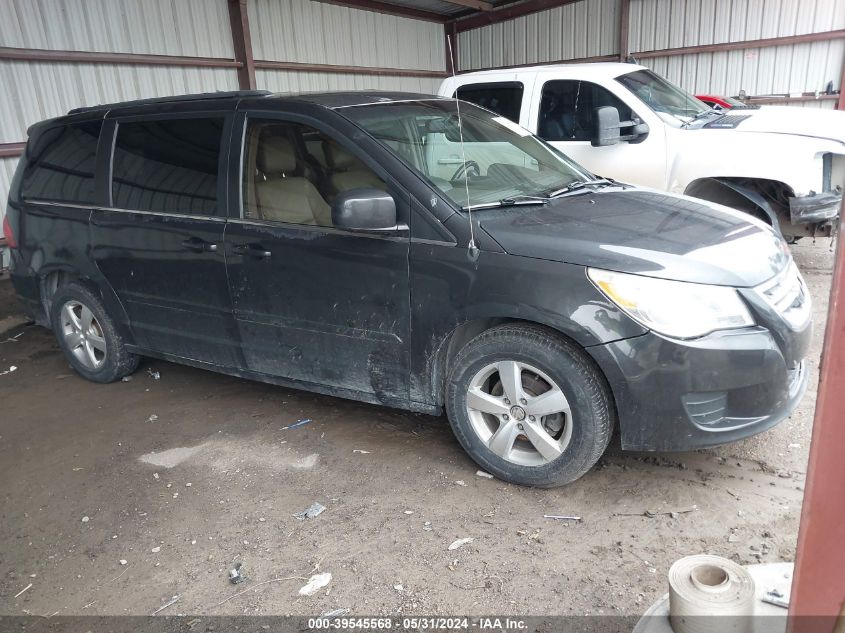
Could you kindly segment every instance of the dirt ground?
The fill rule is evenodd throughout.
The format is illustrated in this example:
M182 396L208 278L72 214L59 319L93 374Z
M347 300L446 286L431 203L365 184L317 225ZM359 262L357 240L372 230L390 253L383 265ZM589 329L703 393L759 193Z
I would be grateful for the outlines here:
M49 331L21 325L0 334L0 374L14 364L18 371L0 376L0 614L146 615L179 596L164 614L318 614L342 608L361 615L434 614L568 615L638 614L666 591L665 575L674 560L692 553L714 553L745 563L791 560L794 556L833 257L828 239L793 247L814 296L816 331L810 361L811 385L795 415L767 433L727 447L692 453L652 456L621 453L617 439L595 469L573 485L553 490L528 489L482 478L452 436L445 420L255 383L159 361L145 361L131 381L109 385L87 383L68 368ZM330 586L310 598L297 595L315 569L333 574ZM0 321L16 311L7 281L0 281ZM318 501L328 508L316 518L301 520L291 516ZM236 587L226 576L237 561L248 579ZM543 514L579 514L581 522L545 520ZM462 537L475 540L451 552L447 546ZM311 423L284 429L304 418Z

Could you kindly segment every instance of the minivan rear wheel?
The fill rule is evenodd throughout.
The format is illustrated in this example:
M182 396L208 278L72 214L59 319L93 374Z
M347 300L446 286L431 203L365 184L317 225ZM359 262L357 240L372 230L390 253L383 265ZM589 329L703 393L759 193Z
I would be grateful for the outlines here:
M94 294L80 284L72 283L58 288L51 299L51 323L60 347L73 368L84 377L94 382L107 383L120 379L136 370L140 361L140 357L127 351L123 340L101 302Z
M487 471L506 481L531 486L548 487L570 483L585 474L598 460L610 441L615 415L610 392L603 377L588 356L575 344L541 327L521 325L503 325L484 332L468 343L457 355L450 369L446 393L446 407L451 426L458 440L474 461Z

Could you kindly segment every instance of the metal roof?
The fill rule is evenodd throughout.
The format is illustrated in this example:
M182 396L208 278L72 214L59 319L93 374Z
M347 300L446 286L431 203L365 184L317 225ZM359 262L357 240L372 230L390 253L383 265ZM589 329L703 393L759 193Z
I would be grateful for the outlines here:
M445 17L452 17L475 14L484 12L457 2L451 2L448 0L379 0L383 3L400 7L422 10L441 15ZM521 0L485 0L495 8L499 8L503 6L513 4Z
M452 16L469 11L467 7L441 0L382 0L385 4L389 4L397 6L423 10L446 16Z

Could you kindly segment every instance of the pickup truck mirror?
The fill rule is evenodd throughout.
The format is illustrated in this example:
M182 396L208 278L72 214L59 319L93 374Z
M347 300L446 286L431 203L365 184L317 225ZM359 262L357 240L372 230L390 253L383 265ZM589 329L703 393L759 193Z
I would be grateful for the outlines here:
M620 140L620 122L618 109L612 106L604 106L594 109L594 127L593 136L591 143L593 147L616 145Z
M395 201L389 194L381 190L373 188L357 188L338 193L332 205L332 223L337 227L353 230L372 231L388 231L397 229L397 218Z
M628 141L632 143L638 143L644 140L649 132L649 126L635 117L632 121L620 122L618 109L612 106L603 106L594 109L594 131L591 143L594 147L615 145L621 141ZM628 128L628 134L622 135L621 128Z

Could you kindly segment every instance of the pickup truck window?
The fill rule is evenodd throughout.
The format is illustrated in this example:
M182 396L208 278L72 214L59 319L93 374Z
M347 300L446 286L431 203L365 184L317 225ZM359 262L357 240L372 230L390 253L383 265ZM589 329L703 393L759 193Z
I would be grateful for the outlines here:
M218 202L218 170L224 118L175 118L119 122L113 157L112 197L114 206L125 209L210 216L221 214Z
M575 80L555 80L546 82L543 87L539 113L538 136L548 141L588 141L592 138L594 126L593 118L595 109L602 106L614 106L619 112L620 120L625 121L631 120L632 114L631 109L605 88L590 82Z
M458 87L453 96L488 109L509 119L515 123L519 122L520 113L524 90L522 82L496 82L498 83L468 84Z
M41 133L27 149L26 157L27 161L23 174L21 194L23 198L72 203L90 203L94 201L94 180L96 148L102 124L101 120L86 123L56 126Z
M708 112L710 108L693 96L662 78L649 70L640 70L619 76L616 80L635 95L654 111L660 115L668 115L660 117L678 128L698 115Z
M243 186L242 190L244 218L305 225L332 226L331 205L338 193L357 188L372 188L386 190L386 184L359 159L333 139L312 127L301 124L276 120L250 119L247 129L244 156Z
M433 99L413 102L400 102L346 107L339 111L389 148L458 206L478 205L527 196L542 196L571 184L593 178L590 174L557 151L507 119L461 101L458 117L458 100Z

